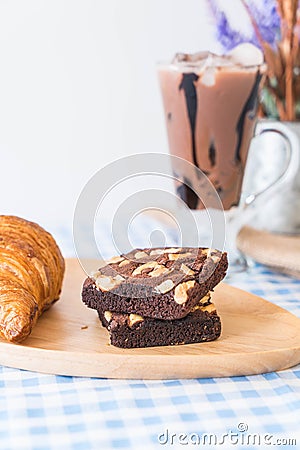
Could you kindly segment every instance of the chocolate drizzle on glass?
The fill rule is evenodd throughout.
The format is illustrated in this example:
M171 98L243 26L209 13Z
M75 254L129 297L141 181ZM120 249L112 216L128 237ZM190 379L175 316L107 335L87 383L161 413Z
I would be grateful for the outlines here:
M212 140L210 144L209 151L209 159L212 167L214 167L216 163L216 150L214 141Z
M253 87L245 104L241 114L238 121L236 129L238 137L235 154L235 158L237 162L240 162L241 160L240 150L243 137L244 129L244 124L247 114L253 121L256 115L258 99L257 97L258 89L262 76L262 74L258 71L256 75L255 81Z
M199 76L193 72L191 73L183 73L181 82L179 86L179 90L183 90L184 91L187 108L189 121L191 130L192 144L192 149L193 161L195 166L199 168L196 151L196 144L195 133L197 110L197 97L196 88L194 82L198 80Z

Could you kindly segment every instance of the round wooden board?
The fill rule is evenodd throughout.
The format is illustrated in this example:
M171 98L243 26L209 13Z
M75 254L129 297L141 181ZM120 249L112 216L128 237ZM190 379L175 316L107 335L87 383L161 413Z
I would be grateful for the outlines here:
M61 300L41 317L31 335L24 343L18 345L0 341L0 363L6 366L53 374L94 377L145 379L157 379L213 377L256 374L288 368L300 362L300 319L283 309L258 297L222 283L216 288L213 298L222 320L223 329L221 338L214 342L179 346L124 350L109 345L108 332L101 326L96 312L87 308L81 301L81 286L86 275L76 259L66 260L67 267ZM91 262L90 267L97 268L97 263Z

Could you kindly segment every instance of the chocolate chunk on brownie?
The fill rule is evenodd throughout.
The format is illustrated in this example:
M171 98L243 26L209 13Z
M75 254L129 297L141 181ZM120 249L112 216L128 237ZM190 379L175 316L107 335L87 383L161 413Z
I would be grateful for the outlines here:
M85 280L82 292L82 300L88 307L101 311L120 312L140 315L144 317L167 320L173 320L185 317L198 302L203 297L217 285L225 276L228 264L227 255L217 250L202 248L155 248L153 249L137 249L123 255L112 258L106 265L95 272Z
M118 347L125 348L133 348L187 344L205 342L215 340L220 336L221 330L221 322L214 306L212 303L207 302L206 306L200 303L192 308L191 312L185 317L181 319L171 320L165 320L145 318L136 314L128 314L106 311L99 311L98 314L103 326L109 331L111 344Z

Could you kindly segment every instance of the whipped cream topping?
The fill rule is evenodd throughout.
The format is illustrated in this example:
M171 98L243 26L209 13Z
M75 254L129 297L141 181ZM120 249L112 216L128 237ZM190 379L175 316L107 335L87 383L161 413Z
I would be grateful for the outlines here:
M209 69L210 72L214 69L225 67L224 68L242 67L245 68L262 65L264 61L263 54L261 50L252 44L248 43L244 43L237 46L225 55L218 55L208 51L204 51L192 54L182 53L177 53L172 60L172 64L176 66L179 70L186 71L194 70L198 72L202 72Z

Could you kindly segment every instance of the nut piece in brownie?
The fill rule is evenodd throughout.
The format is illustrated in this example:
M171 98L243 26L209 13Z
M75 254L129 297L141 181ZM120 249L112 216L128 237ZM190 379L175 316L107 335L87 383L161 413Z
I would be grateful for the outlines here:
M213 304L211 303L208 295L192 309L188 315L181 319L169 320L165 320L145 318L139 315L121 313L106 311L99 311L98 314L103 326L109 331L111 344L118 347L125 348L134 348L160 346L197 343L211 341L216 339L220 336L221 330L221 324L220 319Z
M89 307L101 311L120 312L140 315L144 317L168 320L179 319L186 316L196 304L224 278L228 266L227 255L217 250L204 248L178 248L137 249L123 255L114 257L105 265L85 280L82 292L82 300Z

